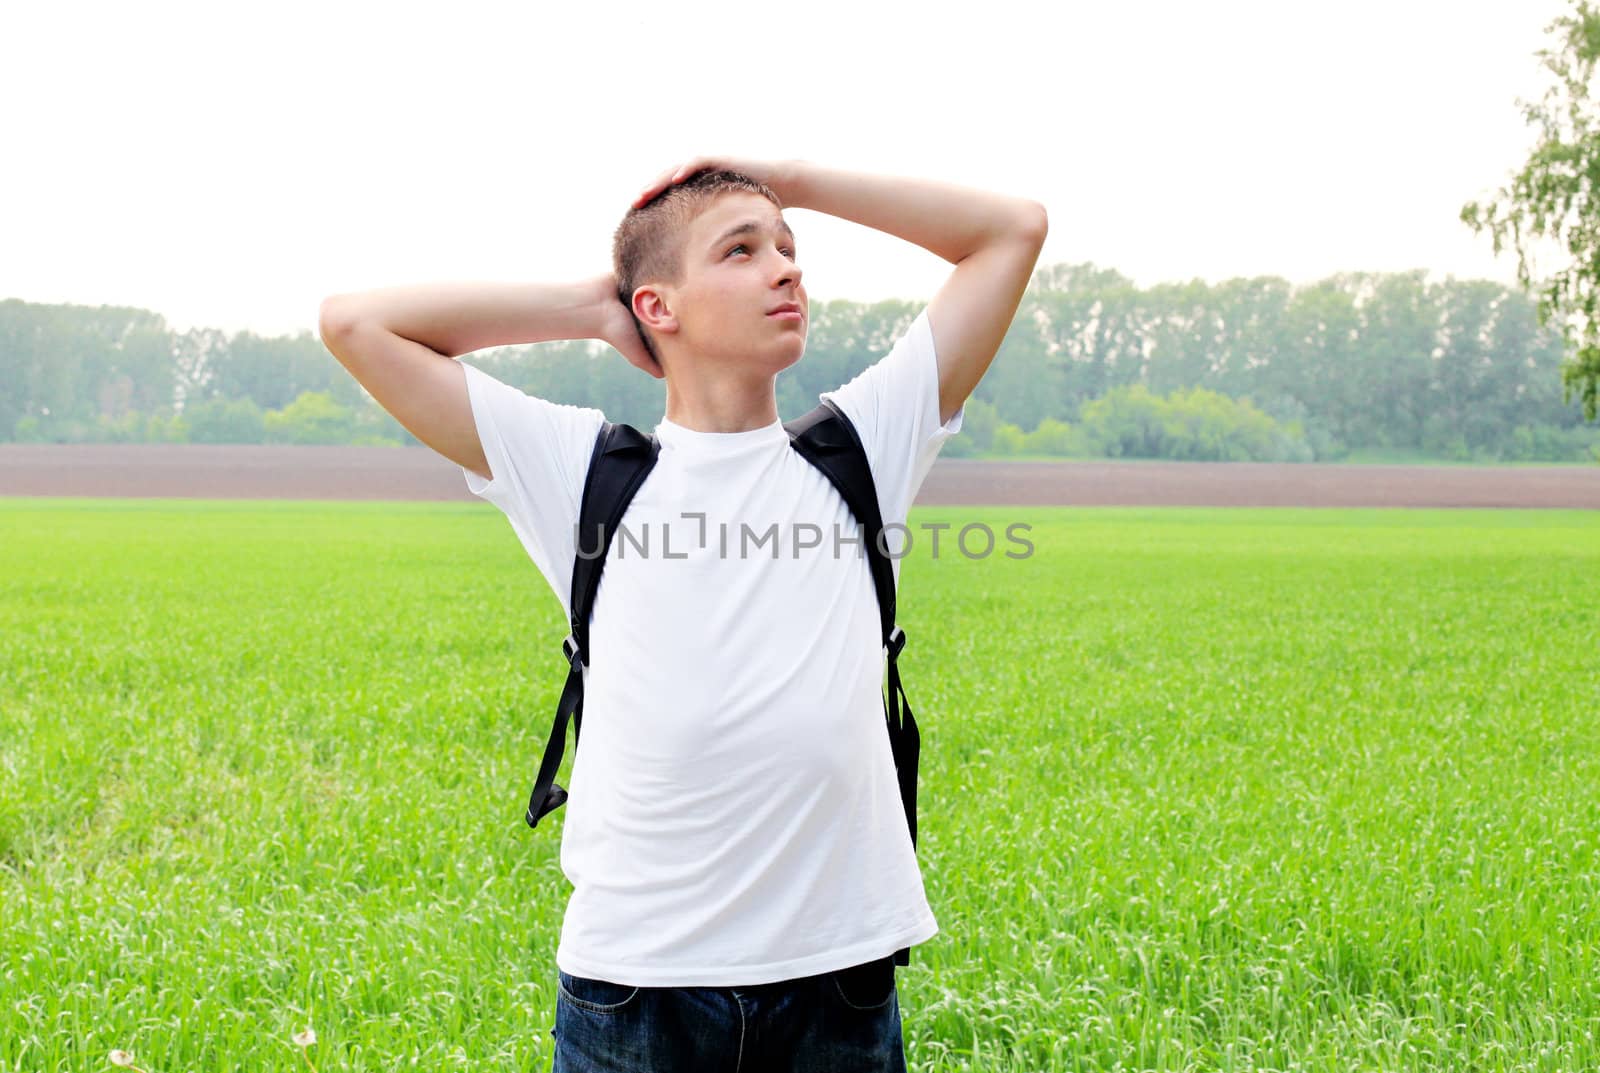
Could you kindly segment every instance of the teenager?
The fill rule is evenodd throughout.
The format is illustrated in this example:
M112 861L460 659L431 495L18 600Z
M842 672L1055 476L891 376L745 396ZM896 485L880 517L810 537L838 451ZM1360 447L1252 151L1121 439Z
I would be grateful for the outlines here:
M322 335L332 354L416 437L461 467L469 490L498 506L565 609L574 564L580 498L603 412L532 397L455 358L487 346L596 337L667 387L656 462L631 502L606 559L590 627L581 748L574 753L561 847L561 868L573 886L558 943L554 1070L904 1070L894 953L936 935L899 794L880 691L885 660L878 606L858 526L833 486L791 446L776 409L775 378L803 358L810 310L796 237L781 210L805 207L902 237L952 263L950 275L885 356L848 383L826 394L847 415L867 454L884 525L903 524L917 490L1013 320L1048 230L1038 202L928 180L861 174L802 162L699 157L664 172L638 194L613 237L613 272L580 282L423 285L330 297L322 304Z

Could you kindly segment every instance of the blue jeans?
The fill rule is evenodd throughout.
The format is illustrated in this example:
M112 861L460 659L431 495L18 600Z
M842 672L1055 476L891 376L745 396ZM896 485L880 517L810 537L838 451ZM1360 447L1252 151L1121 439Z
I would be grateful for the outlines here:
M878 960L818 975L753 986L727 987L636 987L569 975L559 969L552 1073L900 1073L906 1069L892 955Z

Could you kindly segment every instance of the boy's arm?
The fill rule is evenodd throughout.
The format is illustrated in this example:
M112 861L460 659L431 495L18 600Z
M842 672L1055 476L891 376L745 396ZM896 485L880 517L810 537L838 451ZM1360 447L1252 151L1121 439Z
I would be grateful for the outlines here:
M1048 230L1047 212L1040 202L924 179L864 174L821 167L804 161L761 162L706 156L666 172L639 196L644 202L656 191L708 167L728 167L764 182L785 205L823 212L889 233L921 246L956 266L928 306L928 317L934 336L940 383L940 422L946 424L969 396L992 361L1021 302Z
M948 422L973 391L991 363L1017 311L1049 229L1046 209L1038 202L922 179L887 177L828 169L798 160L774 190L785 204L827 213L895 235L922 247L956 265L928 306L928 319L934 338L939 374L941 424Z
M464 369L452 358L486 347L562 339L599 338L610 344L637 366L659 378L664 374L638 335L632 316L617 298L610 275L576 283L454 283L395 287L327 297L319 311L319 332L326 348L398 422L428 447L486 480L494 480L475 422Z

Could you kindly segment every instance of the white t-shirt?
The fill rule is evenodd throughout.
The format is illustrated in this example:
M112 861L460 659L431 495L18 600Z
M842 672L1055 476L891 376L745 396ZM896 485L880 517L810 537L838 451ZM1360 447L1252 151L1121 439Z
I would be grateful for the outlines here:
M886 664L878 608L860 528L832 484L793 448L781 423L738 433L700 433L663 419L655 428L661 450L610 545L591 620L582 738L573 760L559 861L572 889L555 959L565 973L639 986L739 986L814 975L885 956L936 935L896 782L881 693ZM470 491L501 508L566 613L579 503L602 412L531 397L464 362L474 418L494 480L461 468ZM827 393L854 423L868 456L885 524L901 523L943 442L961 428L964 409L940 426L934 342L925 308L886 356L838 390ZM900 540L887 538L898 579Z

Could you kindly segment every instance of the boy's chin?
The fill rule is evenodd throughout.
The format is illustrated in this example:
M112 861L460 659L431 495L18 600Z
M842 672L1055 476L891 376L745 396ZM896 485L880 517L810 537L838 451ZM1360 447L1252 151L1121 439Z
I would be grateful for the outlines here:
M772 351L769 362L774 368L775 373L792 366L800 361L804 352L804 341L802 337L798 345L787 348L779 348Z

